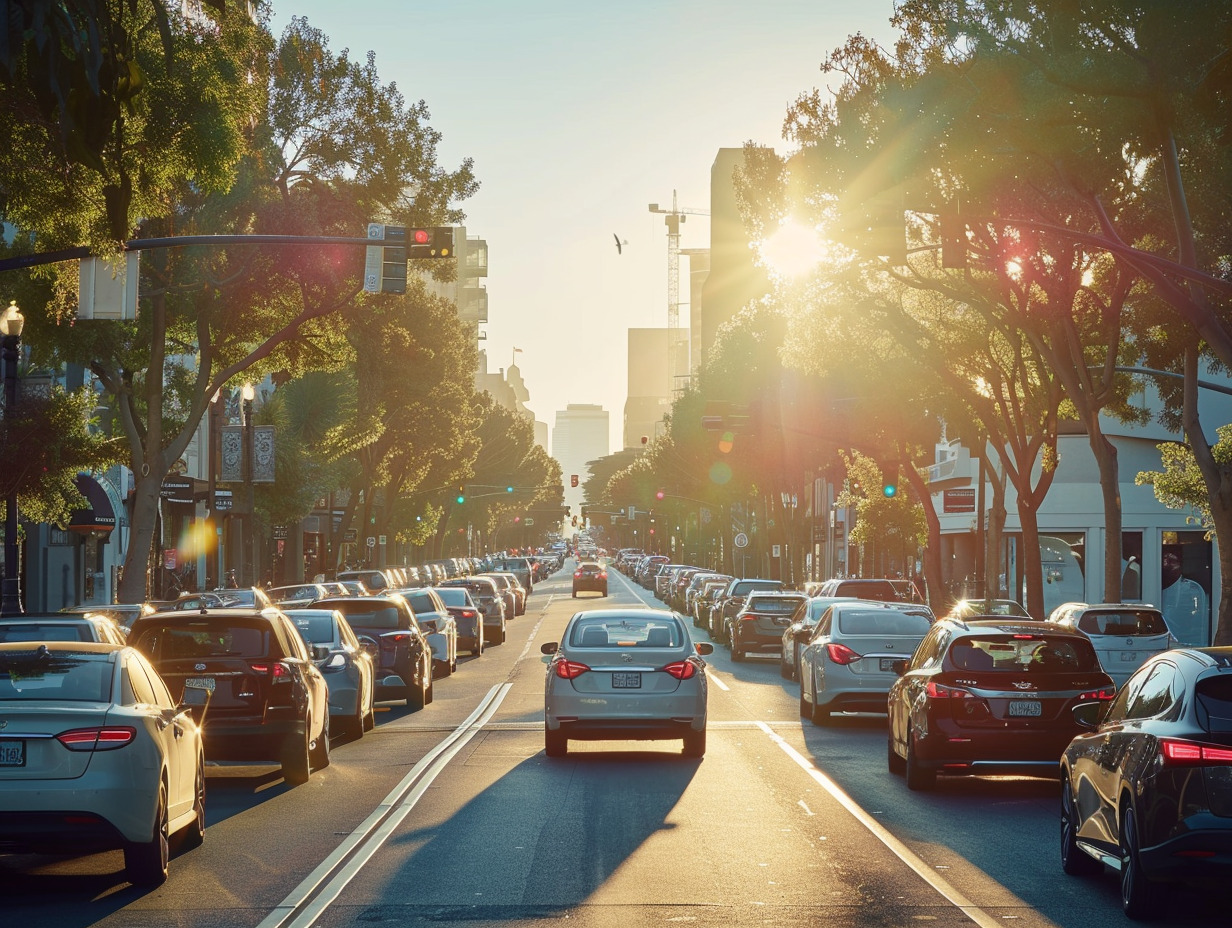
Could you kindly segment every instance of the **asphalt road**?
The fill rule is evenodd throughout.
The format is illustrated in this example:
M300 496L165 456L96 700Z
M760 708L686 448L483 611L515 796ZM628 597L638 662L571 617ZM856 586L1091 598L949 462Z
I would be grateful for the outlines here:
M3 924L74 928L83 926L287 928L449 924L619 926L661 924L810 926L999 925L1079 927L1124 925L1114 874L1082 881L1061 874L1057 857L1057 786L1050 781L1004 778L941 780L934 793L914 794L886 770L884 717L840 716L827 729L800 722L796 684L780 679L775 657L732 664L721 647L710 657L709 750L702 761L683 759L678 743L573 742L568 757L549 761L542 752L543 641L553 640L578 607L659 604L613 570L608 600L570 597L569 574L565 570L536 588L525 615L510 622L508 640L477 658L462 658L456 675L436 682L434 703L419 712L382 704L377 728L355 743L335 743L331 765L299 788L286 788L275 768L210 768L207 787L207 836L202 848L175 856L166 885L144 893L124 883L118 852L82 858L0 856ZM1164 924L1222 924L1226 916L1219 899L1187 889L1176 893Z

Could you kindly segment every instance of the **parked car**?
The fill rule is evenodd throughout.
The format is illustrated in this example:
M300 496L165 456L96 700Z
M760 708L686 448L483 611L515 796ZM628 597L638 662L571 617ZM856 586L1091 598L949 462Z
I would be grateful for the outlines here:
M445 581L440 587L460 586L468 589L475 604L482 614L485 627L485 640L495 644L503 643L506 636L506 617L503 599L491 578L472 576L468 576Z
M800 714L818 725L827 724L835 711L886 712L887 695L897 678L894 667L897 662L910 658L931 627L931 613L910 605L851 600L834 602L821 617L810 640L800 653L799 673L800 689Z
M337 609L346 617L361 644L375 648L374 658L376 666L376 700L404 700L409 709L418 710L431 703L433 697L432 650L409 603L400 594L329 598L316 604L318 608Z
M185 688L200 687L213 693L204 726L205 755L208 760L251 763L274 762L281 765L284 779L290 784L306 783L312 770L329 765L329 701L327 684L306 644L286 615L276 610L213 609L202 612L188 611L162 612L136 620L130 634L130 643L149 658L175 698L182 699Z
M483 615L472 598L470 590L463 586L454 587L434 587L435 591L457 624L458 630L458 647L467 649L472 656L482 656L485 644L485 635Z
M711 608L715 599L725 591L732 578L724 575L717 575L704 581L694 596L691 613L694 626L699 628L708 627Z
M713 601L707 627L710 637L728 644L729 622L742 608L747 597L753 592L776 591L783 589L783 583L779 580L754 578L732 579L725 590Z
M576 598L579 592L587 591L592 592L598 592L605 598L608 594L608 586L607 571L601 564L591 561L580 562L573 573L572 586L572 597Z
M308 647L324 647L328 651L316 657L316 662L325 678L328 690L330 724L341 735L358 738L375 726L375 679L374 648L364 649L346 618L336 609L296 608L286 612Z
M1061 753L1080 729L1071 711L1083 703L1111 700L1116 691L1112 679L1101 667L1089 638L1077 631L1045 623L993 619L968 621L943 619L936 622L909 661L896 662L894 670L900 674L888 694L888 765L892 772L905 773L909 790L930 789L937 775L1010 774L1056 777Z
M342 582L359 581L371 593L379 595L391 587L390 577L383 571L375 569L354 569L341 571L336 574L335 579Z
M175 601L159 608L159 611L175 611L221 609L259 610L271 608L275 605L262 589L254 588L234 589L226 588L203 592L183 592Z
M1155 607L1141 604L1105 604L1067 603L1055 609L1047 621L1063 627L1078 629L1090 639L1102 666L1120 687L1149 657L1180 644L1170 632L1161 611Z
M780 659L780 675L785 679L799 679L800 652L812 637L818 622L829 606L835 603L855 601L852 597L830 597L812 596L798 606L791 618L791 623L783 630Z
M506 618L510 618L523 615L525 611L527 592L514 572L494 570L481 573L477 576L486 576L498 580L504 578L508 583L508 590L501 590L505 595L506 607ZM508 606L508 599L507 592L513 592L514 606L511 610Z
M915 597L910 596L901 581L884 578L835 578L824 582L816 595L854 597L859 599L892 602L911 602Z
M1099 874L1105 863L1119 871L1123 912L1132 919L1150 918L1160 913L1169 882L1196 882L1223 892L1232 873L1232 666L1232 647L1172 650L1149 657L1109 704L1083 706L1074 711L1081 729L1061 756L1061 864L1065 872L1076 876Z
M500 571L508 571L515 575L528 596L533 592L534 583L533 568L529 560L524 557L504 557L496 559L494 569Z
M330 593L325 584L313 583L305 583L275 587L265 590L266 594L274 604L285 606L290 605L307 605L327 597Z
M110 616L94 613L71 616L61 613L47 614L24 614L16 617L0 618L0 642L32 641L37 642L66 641L91 641L123 645L126 641L126 633Z
M569 740L647 740L682 739L684 756L701 758L706 749L707 692L704 655L712 651L711 644L694 644L682 620L674 613L661 610L609 609L577 612L566 625L561 641L542 644L541 652L552 657L547 668L545 692L545 751L550 758L566 755Z
M191 689L184 700L176 700L150 663L135 649L113 644L89 642L6 643L0 650L0 708L9 724L0 743L0 848L5 853L89 853L122 848L127 880L142 887L160 884L167 878L171 836L183 833L182 847L201 845L205 831L204 751L200 722L210 694Z
M797 592L774 591L751 593L739 610L729 621L725 638L730 642L731 658L733 662L742 662L749 653L781 653L783 630L790 625L797 607L806 601L804 594Z
M434 676L449 676L456 670L459 644L459 633L458 624L436 591L430 587L405 591L401 595L410 605L432 651Z

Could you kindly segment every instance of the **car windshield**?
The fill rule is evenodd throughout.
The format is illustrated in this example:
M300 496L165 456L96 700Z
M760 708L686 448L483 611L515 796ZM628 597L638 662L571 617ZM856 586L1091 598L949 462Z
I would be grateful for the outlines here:
M1124 611L1103 611L1083 613L1078 619L1077 628L1087 634L1119 636L1153 636L1166 634L1168 629L1161 613L1148 610L1128 610Z
M150 624L141 629L132 644L157 663L162 660L214 658L219 657L263 657L269 654L268 628L247 624L222 624L215 622L196 622L185 624Z
M105 654L39 650L13 652L0 651L0 701L40 700L45 699L83 701L111 701L112 667Z
M578 620L574 625L569 639L571 647L586 648L679 647L683 640L683 633L676 622L653 616L591 616Z
M926 616L889 609L872 609L865 611L841 610L838 614L838 631L844 635L887 635L924 636L932 625Z
M331 613L309 613L301 611L288 611L288 615L304 640L309 644L331 644L334 640L335 625L334 618Z
M1097 656L1089 641L1083 638L1051 636L1044 634L1015 634L991 636L973 636L956 639L950 648L947 660L952 669L963 670L1022 672L1073 671L1086 672L1099 670L1100 666Z

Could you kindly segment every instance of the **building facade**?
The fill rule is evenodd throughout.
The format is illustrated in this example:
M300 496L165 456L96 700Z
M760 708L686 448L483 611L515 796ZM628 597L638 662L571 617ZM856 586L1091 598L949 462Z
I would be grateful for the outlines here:
M564 480L564 503L578 513L584 498L583 486L589 475L588 462L606 456L609 452L609 414L602 406L589 404L570 404L563 410L557 411L552 434L552 456L560 464ZM571 487L572 475L578 475L578 487Z

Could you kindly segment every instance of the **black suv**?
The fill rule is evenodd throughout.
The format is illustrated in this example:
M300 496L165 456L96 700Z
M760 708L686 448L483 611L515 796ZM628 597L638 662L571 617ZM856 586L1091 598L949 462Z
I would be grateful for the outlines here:
M769 579L745 578L732 580L727 587L713 602L708 627L708 631L711 637L724 643L729 642L728 635L731 621L740 610L750 593L757 591L779 591L783 589L782 581Z
M753 592L734 617L729 621L726 638L730 641L731 657L734 663L743 661L748 653L781 653L783 630L792 624L793 613L808 599L802 592Z
M285 614L274 610L213 609L196 611L176 610L136 618L127 641L150 659L177 702L182 701L186 683L213 692L204 721L203 738L206 760L281 763L284 780L292 785L307 782L311 769L321 769L329 764L329 703L327 683L299 633Z
M313 608L337 610L344 615L363 646L372 653L376 670L376 700L405 699L408 707L414 710L421 709L433 700L432 675L432 651L408 601L398 593L383 596L330 598L316 602Z

